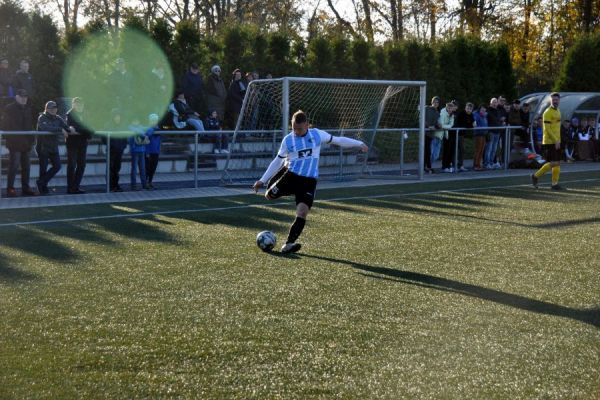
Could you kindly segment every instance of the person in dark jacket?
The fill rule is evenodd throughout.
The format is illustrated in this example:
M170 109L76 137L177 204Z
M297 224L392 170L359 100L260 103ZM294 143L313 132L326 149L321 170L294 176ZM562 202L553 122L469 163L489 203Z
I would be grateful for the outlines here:
M67 179L68 187L67 192L70 194L81 194L86 192L80 188L81 181L85 170L88 141L92 136L93 132L84 125L85 117L83 100L76 96L72 101L72 107L66 115L67 123L74 131L68 134L66 139L67 155Z
M229 139L227 134L220 133L216 133L212 138L214 142L214 154L229 154L228 146L229 144L228 139ZM216 110L212 110L209 115L205 121L205 127L207 131L222 131L221 127L219 115Z
M7 179L7 197L16 197L16 191L14 187L14 183L19 164L21 168L21 190L23 196L32 196L38 194L29 187L30 171L30 154L35 138L33 135L6 135L6 146L9 151L9 161ZM7 105L4 111L4 117L3 122L5 131L29 131L33 130L32 112L30 107L27 103L28 97L25 90L19 89L16 94L14 103Z
M48 101L45 106L45 111L39 116L37 124L37 130L50 132L52 134L42 135L38 135L36 149L39 161L39 178L36 182L40 193L44 195L49 193L48 184L50 180L54 177L61 167L59 151L58 147L61 140L64 137L70 132L74 132L57 113L58 108L56 102L52 101ZM48 169L49 162L53 167Z
M9 63L7 57L0 57L0 98L1 104L6 105L10 102L4 102L10 97L12 97L12 81L11 83L12 78L9 69Z
M471 102L467 102L464 109L457 114L455 121L455 127L460 128L466 128L471 129L475 127L473 111L474 106ZM464 138L466 134L471 135L474 133L471 131L460 130L457 137L458 143L457 166L459 172L467 171L463 164L464 162Z
M192 63L187 71L183 76L180 82L180 86L184 91L186 102L194 110L201 114L206 113L204 102L204 83L201 75L199 71L199 67L197 63Z
M12 83L15 90L21 89L25 90L30 98L34 96L34 87L32 75L29 73L29 69L30 65L28 59L24 59L20 61L20 68L16 72Z
M220 119L220 123L223 124L223 118L225 115L225 107L227 96L227 90L221 75L221 67L218 65L212 65L211 72L207 78L205 87L206 97L206 101L208 110L216 110Z
M110 136L110 144L109 155L110 159L109 172L109 187L111 192L122 192L123 190L119 184L120 172L122 164L122 159L125 148L127 148L128 140L124 133L116 133ZM105 127L105 131L122 132L126 130L126 125L122 118L121 112L117 107L111 111L111 119ZM102 140L106 145L107 141L105 136Z
M227 112L229 116L228 120L228 124L230 128L234 129L241 109L246 91L246 85L242 78L241 70L237 69L232 72L232 80L230 84L227 96Z
M146 146L145 156L146 158L146 187L151 190L155 189L153 184L153 180L158 164L162 138L160 133L158 124L159 120L159 116L156 114L150 114L149 121L150 128L145 132L149 139L149 143Z

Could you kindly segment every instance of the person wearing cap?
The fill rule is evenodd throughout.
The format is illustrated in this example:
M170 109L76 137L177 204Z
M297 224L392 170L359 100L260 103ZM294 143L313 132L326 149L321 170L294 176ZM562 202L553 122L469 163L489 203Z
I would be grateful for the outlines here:
M14 197L17 195L14 186L17 171L20 165L21 171L21 191L23 196L32 196L38 194L29 187L30 173L30 154L35 138L33 135L15 135L9 134L5 136L6 140L6 146L9 151L9 161L7 177L7 197ZM4 110L3 129L7 131L29 131L33 130L32 117L32 110L28 103L28 97L27 92L23 89L19 89L16 94L14 102L6 106Z
M559 108L560 100L560 94L555 92L550 95L551 101L551 105L543 112L543 138L542 145L544 152L544 158L547 162L537 171L531 175L532 184L536 189L538 186L539 178L551 170L552 172L552 190L564 190L563 186L559 186L561 153L561 137L560 133L561 115Z
M207 78L205 88L207 109L216 111L219 117L221 124L223 123L223 118L225 114L225 107L227 96L227 90L221 75L222 71L220 65L213 65L211 68L211 72Z
M194 62L190 64L187 72L183 76L180 82L180 86L184 92L185 98L187 103L192 109L200 114L205 115L204 96L204 84L203 79L199 71L199 65Z
M85 172L88 141L92 138L93 132L85 126L86 115L84 111L84 103L81 98L77 97L72 99L72 107L68 112L66 116L66 123L74 130L68 134L66 139L67 155L67 179L68 187L67 192L70 194L82 194L86 192L80 188L81 181Z
M57 103L53 101L48 101L45 105L45 110L39 117L37 123L37 130L50 133L43 135L38 135L36 149L39 161L39 177L36 183L38 187L39 192L44 195L49 193L48 184L51 180L61 168L61 164L59 152L59 145L63 138L67 136L69 132L74 132L59 115L57 115L58 110ZM52 168L47 168L50 163Z

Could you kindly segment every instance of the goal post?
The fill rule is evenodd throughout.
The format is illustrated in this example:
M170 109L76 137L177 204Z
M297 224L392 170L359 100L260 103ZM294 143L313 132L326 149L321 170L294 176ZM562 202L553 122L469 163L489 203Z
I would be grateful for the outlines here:
M425 107L426 81L399 81L284 77L286 78L256 80L249 83L230 143L230 151L225 158L221 181L225 184L246 184L259 178L277 153L281 140L291 130L290 123L291 115L300 109L306 112L310 125L338 136L345 136L361 140L369 146L369 153L365 154L332 146L323 145L320 160L320 176L327 178L390 177L407 176L423 178L425 130Z

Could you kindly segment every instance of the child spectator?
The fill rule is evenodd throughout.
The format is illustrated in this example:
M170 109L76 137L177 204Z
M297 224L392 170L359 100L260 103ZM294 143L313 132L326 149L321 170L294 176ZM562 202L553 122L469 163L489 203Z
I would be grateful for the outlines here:
M160 117L156 114L150 114L149 121L150 128L146 131L146 135L149 139L149 142L146 146L145 159L146 157L146 169L147 189L155 189L152 182L158 165L162 138L159 132L158 122Z
M214 141L214 154L228 154L228 135L221 133L217 133L211 136ZM207 118L205 122L205 127L207 131L221 131L220 119L217 110L212 110Z
M146 182L146 170L145 159L146 145L150 142L148 137L145 133L144 128L137 121L130 126L130 130L135 133L129 137L129 143L131 159L131 171L130 175L131 179L131 190L138 190L136 183L137 170L139 167L140 181L143 189L147 189Z

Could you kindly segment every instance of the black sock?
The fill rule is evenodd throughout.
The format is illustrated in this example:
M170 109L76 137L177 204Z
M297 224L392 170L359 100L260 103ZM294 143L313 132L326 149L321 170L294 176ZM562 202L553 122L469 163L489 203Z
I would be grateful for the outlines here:
M297 216L290 229L286 243L294 243L298 238L302 232L305 225L306 220L303 218Z

